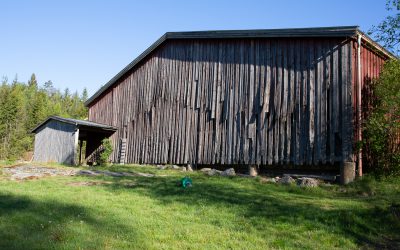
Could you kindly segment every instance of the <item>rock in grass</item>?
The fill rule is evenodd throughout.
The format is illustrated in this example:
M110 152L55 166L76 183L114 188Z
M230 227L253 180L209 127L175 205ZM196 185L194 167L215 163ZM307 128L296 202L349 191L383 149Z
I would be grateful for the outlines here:
M289 185L295 182L295 181L292 177L288 176L285 176L281 178L278 181L278 183L285 185Z
M210 176L221 175L222 171L214 169L212 169L206 173Z
M157 165L156 167L160 170L164 170L168 168L168 166L164 165Z
M260 177L260 182L263 183L275 183L277 182L275 178L272 178Z
M170 168L171 169L176 170L180 170L181 168L179 166L175 165L171 165Z
M301 187L317 187L319 183L319 181L317 179L313 178L305 177L301 177L303 178L298 178L297 181L297 185Z
M234 169L232 168L228 168L230 169L227 169L221 172L221 176L235 176L236 174Z
M201 168L200 171L210 176L220 175L223 176L235 176L236 174L234 169L232 168L226 169L225 171L221 171L216 169L206 168Z
M189 172L193 172L193 170L192 165L188 164L190 165L187 165L186 170Z

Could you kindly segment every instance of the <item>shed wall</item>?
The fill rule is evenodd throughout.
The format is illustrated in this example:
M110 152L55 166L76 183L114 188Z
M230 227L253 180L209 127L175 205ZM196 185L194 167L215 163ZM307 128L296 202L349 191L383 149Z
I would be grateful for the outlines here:
M170 40L161 46L105 93L89 107L89 120L118 127L118 131L112 137L114 144L114 162L118 159L120 138L127 138L127 163L137 163L249 164L272 165L280 164L313 165L333 163L351 159L353 138L352 113L352 43L346 38L332 38L310 39L293 38L289 39Z
M55 162L67 164L74 164L75 152L77 136L78 131L75 131L75 126L71 124L63 123L55 120L51 120L45 124L37 130L35 137L34 156L33 160L37 162Z

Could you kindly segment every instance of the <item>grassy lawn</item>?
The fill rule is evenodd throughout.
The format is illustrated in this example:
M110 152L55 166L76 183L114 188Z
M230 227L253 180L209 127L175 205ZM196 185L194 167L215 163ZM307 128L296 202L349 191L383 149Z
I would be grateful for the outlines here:
M199 173L184 173L171 170L158 170L152 167L128 166L114 166L106 169L117 171L136 171L156 174L156 177L121 177L99 176L49 177L36 180L20 181L11 181L0 175L0 249L7 249L220 249L289 249L293 248L316 249L400 248L400 179L389 179L379 182L368 178L346 187L328 185L312 189L304 189L293 186L285 186L269 183L262 183L259 179L216 177L209 177ZM177 186L176 182L186 174L193 179L193 188L183 189ZM97 185L79 186L81 182L96 182Z

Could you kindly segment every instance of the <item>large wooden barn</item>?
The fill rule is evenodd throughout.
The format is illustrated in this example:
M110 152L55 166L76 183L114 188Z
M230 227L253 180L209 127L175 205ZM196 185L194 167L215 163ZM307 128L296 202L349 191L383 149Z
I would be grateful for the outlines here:
M89 121L108 125L118 129L111 137L114 147L112 161L124 163L218 165L222 166L235 165L258 166L262 168L296 166L300 168L308 168L314 166L330 166L335 169L344 164L357 165L358 174L362 175L362 155L354 151L354 143L362 139L360 125L363 118L363 109L368 103L368 98L364 98L368 83L378 76L384 62L394 56L369 38L355 26L346 27L225 31L178 32L166 33L94 94L86 103L89 110ZM91 161L97 150L87 150L87 160Z

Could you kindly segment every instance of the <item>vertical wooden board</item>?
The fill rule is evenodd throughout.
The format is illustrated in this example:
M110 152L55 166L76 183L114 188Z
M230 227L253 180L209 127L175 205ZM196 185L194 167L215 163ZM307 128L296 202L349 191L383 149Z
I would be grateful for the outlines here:
M314 46L314 41L310 39L309 50L309 90L308 88L309 94L309 110L308 108L309 116L309 131L308 133L309 137L309 141L308 143L309 147L308 149L307 164L310 165L313 163L313 157L315 138L315 69Z
M243 85L244 86L245 85L244 80L244 73L245 69L244 62L244 54L245 54L243 46L243 42L241 41L238 45L239 59L240 63L239 64L239 76L238 97L237 103L238 127L238 153L239 163L243 163L244 161L244 157L243 153L244 149L244 118L243 105L242 101L244 97Z
M341 152L342 161L346 161L347 155L347 151L346 147L348 142L348 138L346 138L347 134L346 133L347 119L346 115L347 87L346 88L347 80L346 78L347 70L345 67L347 61L346 60L346 55L347 49L345 45L341 45L340 52L340 65L341 63L340 72L340 76L339 74L340 79L341 97L340 95L341 101L341 119L340 130L342 141Z
M176 76L175 74L171 74L170 83L170 92L171 112L170 116L172 119L170 120L169 129L169 152L168 161L172 163L173 162L175 162L174 153L176 152L175 149L175 131L177 119L177 115L176 94L176 79L175 81ZM176 58L172 57L172 55L171 54L172 63L171 67L172 67L171 71L174 72L176 71ZM176 50L173 46L172 51L174 56L176 52Z
M274 161L274 155L273 157L275 147L274 140L275 135L274 130L275 132L274 125L275 118L274 105L275 98L276 80L276 63L275 65L276 57L276 53L275 42L271 41L270 46L270 53L269 59L271 67L270 68L270 88L268 96L269 96L268 101L268 112L269 116L268 127L268 165L272 165Z
M216 113L216 132L215 130L216 136L215 147L214 152L215 156L215 160L216 164L221 162L220 156L221 150L220 151L221 145L220 146L221 140L221 123L222 125L221 116L222 104L221 100L222 90L222 86L223 82L225 82L224 74L223 73L227 64L225 51L223 47L225 46L221 43L219 47L218 54L218 61L217 82L217 97L216 104L217 102Z
M302 129L301 138L301 164L306 163L307 161L307 152L309 149L308 137L309 135L308 130L309 132L309 120L308 103L310 98L309 95L309 45L308 41L303 41L302 44L302 101L302 105L301 103L302 108L301 113L302 111L302 126L301 131Z
M314 161L314 165L320 164L321 158L321 115L322 117L321 110L322 105L321 102L322 90L324 82L323 75L323 57L322 52L321 41L316 40L315 57L316 64L315 91L315 120L314 124L315 132L315 138Z
M231 111L229 105L231 96L229 96L230 90L232 83L232 78L230 78L230 74L232 74L232 68L235 65L233 57L234 56L235 46L234 44L230 44L224 48L224 52L226 59L226 66L222 72L222 77L221 102L221 119L219 124L221 131L221 144L218 150L222 151L221 152L221 163L226 164L230 164L230 150L228 147L228 139L230 139L232 144L234 139L235 135L228 132L229 114Z
M353 116L352 112L353 108L352 95L353 95L352 88L352 74L353 76L352 67L352 58L351 54L352 52L351 43L347 42L346 46L347 48L346 61L347 59L346 65L347 73L346 77L347 81L346 86L347 90L346 101L347 108L346 109L347 125L346 130L347 136L346 136L348 140L347 143L347 155L348 153L347 159L350 160L353 154L353 140L354 142L353 130L352 128L354 127L353 120Z
M182 71L180 70L182 66L182 61L178 58L180 57L181 47L177 47L177 52L175 56L176 61L177 65L175 76L176 94L175 98L176 112L176 117L177 119L176 124L174 127L174 147L173 156L174 162L178 163L179 165L180 161L180 147L181 131L182 117L181 96L181 91L182 87L181 76Z
M207 161L205 153L205 150L207 146L207 135L208 131L207 126L207 115L208 103L207 99L208 93L208 71L207 54L209 53L202 53L202 66L203 64L201 75L202 73L202 91L200 99L201 106L200 113L201 111L200 117L202 125L201 142L201 148L199 148L200 152L200 160L204 163L208 162ZM208 49L208 44L206 44L205 48Z
M272 146L268 143L270 142L270 137L269 116L269 102L270 98L271 78L271 50L270 41L266 40L268 41L265 41L265 62L264 60L265 68L265 80L264 95L263 108L263 112L265 116L264 125L264 133L263 137L265 141L265 159L263 162L264 165L268 164L269 158L269 148Z
M207 118L208 123L206 124L208 125L207 142L206 154L207 162L208 164L212 164L211 157L212 159L212 154L214 147L213 139L215 119L212 119L212 101L213 103L215 93L213 88L217 86L213 83L214 79L214 57L217 53L215 50L215 45L214 47L211 43L210 49L209 70L208 78L209 77L208 83L209 81L209 86L208 99L210 104Z
M266 165L267 152L266 151L267 139L265 135L266 131L265 120L266 114L264 110L264 96L266 83L266 79L265 75L266 71L266 56L267 54L265 41L259 41L259 55L260 73L259 88L258 92L259 96L259 116L258 121L257 147L259 147L259 156L260 160L256 164L262 165Z
M227 79L228 81L225 88L226 89L225 93L225 97L226 119L224 122L225 138L223 147L225 152L225 159L226 159L225 163L230 164L236 160L234 158L235 154L235 149L234 142L238 140L237 133L233 132L235 130L234 111L235 98L234 93L238 88L237 80L231 75L235 73L235 69L236 64L234 63L235 59L234 51L241 52L240 48L241 43L236 43L236 44L229 53L229 59L230 63L227 72ZM241 57L241 55L238 57L237 58ZM240 72L236 72L237 74Z
M201 52L203 48L203 44L199 44L199 81L198 79L199 87L199 91L197 96L198 102L198 113L199 121L198 119L199 127L198 138L197 156L198 162L202 162L203 163L202 153L204 134L204 124L203 115L204 105L202 105L203 101L203 97L205 81L204 80L204 67L203 56Z
M265 50L267 54L266 57L266 63L265 61L266 67L266 73L265 71L266 76L264 94L264 98L263 107L264 112L269 112L269 102L271 98L270 92L271 88L271 69L272 65L271 60L271 45L270 41L266 41L266 48Z
M193 59L191 58L192 52L191 47L192 46L188 47L187 56L187 83L186 81L187 87L187 92L186 113L186 119L187 127L185 131L184 132L185 136L184 141L184 147L185 151L184 158L184 163L187 164L192 163L191 156L191 148L192 140L191 136L192 132L192 94L193 81L192 74L192 65L191 63Z
M167 103L166 97L167 77L167 69L168 61L165 57L165 50L163 50L161 56L161 61L162 69L160 78L161 84L160 89L161 87L160 94L160 107L161 107L160 111L162 114L162 120L160 121L161 125L160 134L160 142L159 163L162 164L166 164L167 160L165 156L166 144L167 137L168 137L166 132L167 126L168 109L166 109Z
M332 80L331 85L331 105L332 109L331 114L331 125L330 134L331 140L330 144L332 149L331 152L331 162L337 161L336 160L338 156L336 151L336 147L337 141L336 134L338 131L338 106L339 108L338 90L338 46L332 46L332 55L331 70L332 74L331 77Z
M249 55L249 68L250 66L249 81L248 94L249 98L247 110L248 114L248 128L249 148L249 164L255 164L254 159L255 154L254 154L256 147L255 132L256 128L255 124L255 109L259 108L255 104L256 99L255 95L256 81L255 83L256 78L256 74L255 53L255 41L252 39L251 43Z
M330 97L329 99L330 81L330 50L329 46L328 41L324 41L323 46L323 51L324 55L323 62L323 78L324 80L322 88L321 107L321 146L322 164L325 164L330 161L330 156L327 152L327 145L329 145L328 134L330 130L329 124L329 120L331 112L329 103Z
M294 165L300 165L300 143L301 121L301 83L302 85L300 64L301 56L301 46L300 41L295 41L295 50L294 55L295 67L294 98L295 98L294 105L295 105L294 110L294 121L295 123L293 127L294 131L293 136L294 152L292 152L293 156L293 161Z
M220 71L220 77L221 77L220 81L221 85L220 92L220 99L219 97L220 105L219 125L219 135L220 133L219 141L219 145L217 149L215 149L219 151L218 156L219 154L220 164L225 164L225 131L226 109L226 89L229 81L227 77L228 75L228 71L230 62L230 54L234 52L230 48L231 44L229 44L221 47L222 52L225 63L220 63L223 65Z
M181 84L181 92L180 94L181 98L179 103L180 109L180 119L181 119L179 127L178 158L178 162L181 164L185 164L186 142L186 132L188 128L187 125L188 125L187 114L188 110L187 105L187 94L188 90L187 77L188 71L187 67L186 50L187 46L185 42L182 48L181 53L179 58L182 64L181 68L183 68L180 73L180 80L179 84Z
M164 66L162 76L163 86L161 98L162 98L163 106L163 114L164 112L162 131L162 141L161 154L160 156L162 160L162 163L166 164L168 162L168 158L167 154L168 150L168 144L169 132L168 134L169 125L168 120L169 122L169 113L170 107L168 98L169 74L168 75L170 65L170 61L167 57L167 50L164 50L163 61Z
M241 56L240 51L238 48L238 43L235 43L230 50L234 52L229 54L229 59L231 63L229 65L229 70L230 74L227 74L227 78L230 84L230 86L228 84L227 88L231 86L235 94L233 101L233 116L232 118L234 122L233 129L232 148L232 152L234 156L232 160L237 165L240 161L240 109L239 105L240 91L240 63L232 63L235 62L240 62L240 58Z
M211 99L212 97L211 104L211 119L215 119L216 117L217 96L217 94L218 78L217 80L218 75L216 74L217 70L218 64L217 60L212 60L212 62L209 62L213 64L212 75L212 86L211 93L212 91ZM215 54L219 55L219 43L215 43L215 45L211 47L213 48L212 54L215 55ZM213 47L217 46L216 47L216 48Z
M233 109L231 109L230 104L231 100L233 97L229 95L232 87L235 86L236 90L238 87L237 80L231 75L234 71L234 67L238 68L238 65L234 63L235 61L235 55L232 51L239 53L239 42L235 42L235 43L226 48L227 59L229 62L226 69L224 74L225 76L223 96L223 103L222 103L225 114L221 119L221 127L223 138L221 144L221 161L226 163L233 162L232 157L234 154L232 151L234 147L228 144L228 138L231 144L235 141L237 141L237 134L233 132L229 134L230 133L228 125L229 119L232 119L232 115ZM240 70L236 70L236 74L238 74ZM236 59L239 58L236 54ZM227 115L230 114L230 116Z
M191 122L190 121L190 105L191 99L190 101L191 93L190 74L189 63L190 59L188 55L188 51L190 48L189 44L185 44L184 56L185 64L184 76L185 92L184 94L185 98L185 102L183 103L185 112L183 116L184 122L184 130L182 130L182 139L181 141L183 154L181 158L181 162L184 164L187 164L189 159L188 146L190 142L189 141L189 135L188 131L190 131Z
M286 157L285 164L294 163L294 156L295 146L294 142L295 124L296 126L295 120L295 116L294 112L296 100L295 90L296 88L295 83L296 85L296 80L295 73L296 75L295 60L295 42L290 40L289 45L289 53L288 58L289 62L289 92L288 103L289 103L288 107L287 124L287 152Z
M258 93L259 99L258 101L259 105L259 109L261 108L260 112L263 112L264 101L265 85L265 70L266 66L265 59L267 53L266 50L266 42L262 40L258 40L258 51L256 52L259 58L258 66L259 68L259 78L260 76L259 83L259 88Z
M280 68L278 68L278 65L280 60L278 52L279 48L275 42L274 47L274 52L273 57L275 57L273 61L273 69L272 73L273 81L271 84L273 85L273 94L272 99L270 105L271 109L272 123L271 121L272 127L272 143L271 141L272 147L272 163L274 164L278 164L278 160L279 150L278 145L279 147L279 138L277 137L279 133L279 115L280 115L278 111L278 95L280 98L280 86L278 76ZM271 89L271 93L272 95L272 91Z
M255 142L254 159L255 164L260 165L261 163L261 150L262 146L261 131L261 105L262 101L261 94L261 85L264 85L261 81L261 68L262 54L260 49L261 43L260 45L260 41L257 40L255 44L255 63L256 67L255 80L255 84L254 88L256 101L255 102L255 106L256 126Z
M184 130L185 136L184 149L185 151L183 160L185 164L192 163L191 156L191 146L192 140L191 136L192 132L192 93L193 82L192 71L192 62L193 60L191 56L192 54L192 45L190 42L190 44L187 48L186 54L187 72L187 77L186 81L187 87L186 113L186 120L187 126L185 132Z
M288 72L289 68L288 63L288 43L286 40L280 44L282 51L282 85L281 92L282 90L281 97L281 103L282 101L280 112L280 126L279 130L280 130L279 134L280 139L279 146L280 150L279 155L279 160L280 164L285 164L285 155L287 151L287 127L286 125L288 121L287 119L288 113L288 106L289 89Z

